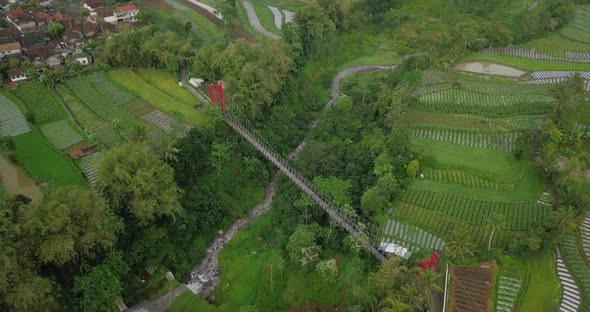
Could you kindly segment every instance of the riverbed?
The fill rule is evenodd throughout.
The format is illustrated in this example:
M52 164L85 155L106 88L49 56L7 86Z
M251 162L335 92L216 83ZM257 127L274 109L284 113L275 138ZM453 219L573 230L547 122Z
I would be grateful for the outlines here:
M20 194L25 195L33 201L38 201L42 199L42 193L40 189L24 172L21 168L11 163L1 155L0 157L0 183L3 186L7 193L15 195Z

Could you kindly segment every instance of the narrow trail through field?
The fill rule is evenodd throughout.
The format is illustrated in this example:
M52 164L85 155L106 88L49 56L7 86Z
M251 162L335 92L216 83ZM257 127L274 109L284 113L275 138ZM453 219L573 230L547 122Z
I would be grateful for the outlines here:
M249 22L254 29L263 35L270 38L274 39L278 39L281 37L280 36L273 33L264 28L260 21L260 20L256 13L254 6L247 0L243 0L243 4L245 9L246 9L247 15Z
M189 280L171 292L177 296L188 288L194 293L206 298L210 296L218 283L220 277L219 260L219 255L225 244L235 237L239 230L245 227L251 223L257 218L269 210L276 192L278 178L281 173L277 172L267 186L264 200L250 211L247 216L239 219L225 232L221 235L217 237L207 249L206 254L199 265L195 266L191 272ZM295 160L307 143L311 132L317 125L326 110L330 109L340 94L340 81L351 74L359 73L363 73L395 69L397 65L390 66L358 66L345 69L336 74L331 83L331 99L327 101L322 111L315 120L311 122L306 136L293 151L288 156L288 160ZM142 312L158 312L165 311L172 301L168 294L167 296L153 301L144 301L137 305L129 309L129 311Z

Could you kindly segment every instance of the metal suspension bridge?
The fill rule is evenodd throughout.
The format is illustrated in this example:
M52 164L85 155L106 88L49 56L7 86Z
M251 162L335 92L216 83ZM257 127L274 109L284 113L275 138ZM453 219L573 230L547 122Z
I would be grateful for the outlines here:
M286 159L276 152L273 149L255 129L246 116L233 106L228 109L225 106L223 96L223 88L221 84L210 87L211 97L211 102L219 105L223 121L256 148L263 156L269 160L284 174L319 205L330 217L358 240L363 243L364 247L379 261L383 262L387 258L378 250L382 240L382 231L380 227L358 216L355 212L344 209L334 202L331 197L325 194L293 168Z

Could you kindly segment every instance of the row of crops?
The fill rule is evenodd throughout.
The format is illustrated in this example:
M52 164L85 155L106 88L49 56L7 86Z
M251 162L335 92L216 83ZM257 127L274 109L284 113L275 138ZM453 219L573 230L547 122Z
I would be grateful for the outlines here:
M85 79L66 79L66 85L97 117L111 124L113 128L119 132L123 138L127 140L132 137L134 128L144 125L149 125L140 119L127 112L124 107L116 105L104 96ZM160 130L150 125L148 127L148 136L158 136L160 135L151 133Z
M71 126L67 120L63 119L58 121L41 125L40 129L43 134L48 140L52 144L59 149L65 149L70 146L80 142L85 139Z
M432 128L418 127L412 129L410 134L415 137L434 140L448 143L464 145L472 147L492 149L506 151L512 151L514 148L514 144L519 134L515 132L486 132L461 130L438 128Z
M423 171L425 178L431 180L445 183L461 185L469 187L488 189L503 191L511 190L515 188L515 184L511 183L501 183L490 180L462 170L454 169L441 169L425 168Z
M444 250L444 242L441 238L418 227L402 222L390 219L387 222L384 229L384 238L382 239L381 244L386 244L393 243L405 247L412 252L414 252L422 249L435 250Z
M590 309L590 269L578 245L576 234L568 234L562 241L560 250L565 261L571 273L576 280L581 289L582 295L583 310L587 310Z
M455 88L433 93L426 94L418 96L418 100L424 105L429 104L450 104L471 106L500 108L523 105L542 104L549 104L553 102L553 100L550 96L541 94L522 94L510 95L488 94L479 93Z
M35 114L36 121L41 124L46 122L59 120L64 118L64 114L60 104L58 103L56 99L50 92L46 86L39 82L31 82L20 85L13 93L26 104L27 108Z
M86 76L92 84L102 95L106 97L114 103L124 105L131 103L137 99L134 95L124 90L118 86L113 83L107 75L103 72L96 72Z
M123 140L117 131L113 126L111 121L104 120L94 115L70 89L63 85L58 85L56 88L57 92L68 106L74 117L83 127L90 136L97 139L108 147L113 147L120 143Z
M25 133L31 130L22 112L19 108L17 104L13 101L5 96L0 94L0 137L5 136L14 136Z
M413 188L409 188L404 194L402 200L405 202L436 211L465 221L474 224L485 226L488 220L495 215L503 215L506 221L504 229L513 231L524 230L528 230L542 224L550 211L547 207L539 204L535 201L527 202L505 202L484 200L451 194Z
M522 285L522 280L516 278L505 276L501 276L498 281L497 294L496 311L512 312L520 289Z
M427 70L422 73L422 86L417 88L412 93L416 95L430 93L452 88L478 93L486 94L507 95L542 94L546 94L550 89L546 86L524 86L508 80L492 79L485 79L475 76L457 73L451 73L438 70Z
M474 244L481 247L487 247L488 241L490 237L491 230L485 227L465 223L435 211L402 202L397 205L395 211L395 215L396 219L402 220L443 237L449 237L455 232L459 232L463 231L469 234ZM510 232L502 231L496 231L492 241L492 246L503 248L507 247L512 238Z

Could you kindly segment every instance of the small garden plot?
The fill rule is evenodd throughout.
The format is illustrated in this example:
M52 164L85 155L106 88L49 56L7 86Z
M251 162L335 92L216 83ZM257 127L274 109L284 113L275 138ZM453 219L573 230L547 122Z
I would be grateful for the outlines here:
M173 75L168 72L163 70L149 69L140 69L136 71L140 77L154 87L177 100L188 105L201 105L201 103L191 94L186 90L178 85L178 81Z
M14 136L25 133L31 130L23 114L17 105L17 104L5 96L0 94L0 137L5 136Z
M18 162L23 166L28 175L36 181L46 182L51 186L59 186L82 185L86 184L76 165L65 154L51 146L37 130L34 130L14 137L16 145L16 154Z
M514 147L514 143L518 136L518 133L496 132L467 131L441 128L413 128L411 131L411 135L415 137L435 140L448 143L464 145L480 148L485 148L506 151L512 151Z
M402 200L405 202L436 211L446 215L460 219L470 223L483 226L493 215L503 215L506 221L505 230L521 231L528 230L537 226L542 225L549 213L549 208L539 204L535 201L527 202L511 202L491 201L472 198L451 194L434 192L427 190L421 190L410 187L403 195Z
M494 279L495 269L493 265L481 264L480 265L467 267L463 266L454 267L452 270L451 281L450 311L456 311L479 312L490 311L491 307L490 299L494 285Z
M117 104L124 105L132 102L137 99L134 95L124 90L113 83L107 75L103 72L96 72L87 76L87 78L98 91L103 95L108 98L113 102Z
M402 222L394 220L388 220L385 226L381 244L395 243L395 244L403 246L407 248L412 252L413 252L423 249L434 250L438 250L440 251L444 249L444 241L439 237L418 227Z
M38 123L43 123L58 120L64 117L63 111L58 101L47 87L40 82L36 81L35 82L31 82L20 85L14 92L17 97L23 102L24 102L28 109L34 113Z
M74 116L76 121L80 123L82 127L87 133L89 138L94 138L109 147L114 147L123 140L117 131L113 126L111 122L105 121L97 116L77 98L73 92L64 85L57 85L56 89L58 93L62 98Z
M426 179L447 183L461 185L469 187L490 189L502 191L511 190L517 187L512 183L501 183L490 180L462 170L454 169L440 169L426 168L423 172Z
M520 289L522 285L522 280L516 278L505 276L500 276L498 283L496 303L496 310L506 312L512 312L514 308Z
M585 311L590 308L590 269L584 255L580 249L578 244L577 235L575 234L568 234L566 238L560 243L561 247L560 249L566 264L579 286L582 293L582 310Z
M43 134L48 140L53 145L60 149L64 149L70 146L79 142L83 141L83 137L64 119L51 123L43 125L40 128Z
M97 183L98 179L96 169L96 165L98 161L102 155L101 153L94 153L94 154L80 158L77 162L79 167L81 168L84 175L88 182L93 185Z

